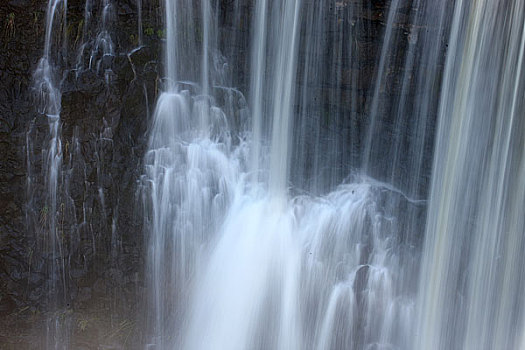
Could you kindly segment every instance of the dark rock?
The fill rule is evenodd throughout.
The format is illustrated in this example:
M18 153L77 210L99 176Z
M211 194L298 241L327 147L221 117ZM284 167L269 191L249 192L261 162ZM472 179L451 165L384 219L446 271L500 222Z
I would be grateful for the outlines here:
M10 6L19 7L28 7L31 3L31 1L29 0L10 0L9 3Z
M88 287L84 287L79 289L77 295L77 301L80 302L86 302L90 300L92 296L92 289Z
M29 299L34 302L37 302L41 300L45 295L44 296L44 291L42 287L37 287L33 289L32 289L29 294Z

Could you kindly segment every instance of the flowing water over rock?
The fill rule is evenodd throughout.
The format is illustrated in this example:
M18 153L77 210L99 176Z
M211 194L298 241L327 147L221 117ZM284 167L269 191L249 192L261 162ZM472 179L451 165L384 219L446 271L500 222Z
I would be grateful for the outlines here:
M255 27L252 52L251 101L254 107L251 129L235 128L235 122L213 104L213 97L206 93L209 80L206 62L216 49L211 46L206 34L214 20L205 21L199 28L204 28L202 50L191 46L191 51L202 55L200 86L176 81L184 37L178 27L187 28L192 18L186 13L195 9L189 5L181 7L167 1L167 90L158 100L145 162L147 173L143 180L146 203L146 230L149 237L149 253L151 345L165 348L210 349L322 349L406 347L409 343L415 304L410 290L400 281L409 282L415 254L408 234L402 230L414 229L400 215L397 205L411 212L421 212L424 202L411 199L391 186L360 176L325 196L290 196L291 139L296 97L296 77L303 6L302 1L290 0L282 2L260 0L256 5ZM201 3L202 18L210 18L210 5Z
M42 204L45 240L37 252L44 257L49 313L45 349L72 349L73 320L68 303L81 293L72 282L78 255L87 267L88 253L103 249L110 267L122 264L122 236L118 208L130 206L141 223L144 271L136 285L136 345L125 340L121 348L207 350L212 349L249 350L525 349L525 261L521 253L525 247L525 136L524 99L525 7L520 0L433 1L425 0L376 2L336 0L167 0L158 6L141 0L131 1L138 11L132 34L115 34L115 24L128 8L111 0L85 0L74 44L74 58L67 50L67 1L50 0L47 8L44 53L32 77L41 112L47 118L50 130L43 147L42 177L45 181L45 195L35 190L39 177L31 161L36 120L30 124L27 139L28 222L36 222L35 207ZM129 61L129 75L146 102L156 99L154 113L143 115L147 129L143 153L136 167L135 199L126 204L115 200L110 186L117 119L102 117L90 135L95 139L95 165L86 162L81 132L77 130L65 140L61 115L65 83L80 84L87 75L101 78L104 84L94 86L108 94L122 84L116 64ZM163 44L162 73L154 78L154 88L138 82L156 62L146 60L142 72L137 66L153 35ZM156 30L144 18L153 5L165 28ZM95 243L99 235L110 235L108 246L100 248ZM133 49L119 53L122 41L132 41ZM118 303L119 289L112 289L109 303ZM110 269L109 276L118 284L125 279ZM224 28L231 21L235 33Z
M61 133L62 124L60 119L61 107L60 77L57 71L56 64L57 57L52 51L58 49L53 46L55 32L61 33L55 27L60 27L66 20L67 1L57 0L49 2L47 10L45 40L44 53L34 74L34 88L36 92L40 112L47 117L49 126L49 135L47 139L47 144L43 151L44 165L43 175L46 182L45 202L40 215L45 237L38 249L44 256L45 271L49 279L45 291L52 309L63 306L66 296L64 249L63 242L60 236L63 235L63 229L60 225L59 220L64 211L64 207L60 203L60 189L62 181L61 171L63 156ZM65 349L69 332L67 328L67 316L54 315L46 321L46 348Z
M481 0L473 5L459 0L457 4L450 44L455 54L448 57L441 103L439 126L423 261L420 303L420 332L416 348L435 349L523 349L524 323L523 286L525 274L525 262L522 255L525 233L524 211L525 195L525 125L523 100L525 36L525 5L518 1L495 2Z

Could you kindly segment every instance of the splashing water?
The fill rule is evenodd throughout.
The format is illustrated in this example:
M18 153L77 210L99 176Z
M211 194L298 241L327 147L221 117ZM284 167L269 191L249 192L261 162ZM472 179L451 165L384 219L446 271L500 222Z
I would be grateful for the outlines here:
M322 349L405 347L409 342L415 304L413 298L397 282L403 273L400 264L414 257L401 241L400 224L395 217L394 206L382 208L381 203L394 202L416 208L421 206L384 184L363 178L322 197L305 196L290 198L287 188L290 158L289 143L292 121L301 1L286 0L280 6L261 0L257 6L257 28L253 57L252 103L257 106L252 130L235 129L233 120L214 104L214 98L208 95L207 56L214 51L204 34L202 56L201 87L177 81L183 43L177 28L189 25L182 23L192 9L167 2L167 90L159 97L150 134L149 150L145 158L146 173L142 180L146 213L146 233L148 237L149 314L150 344L162 348L207 349ZM214 16L207 4L201 4L203 18ZM260 54L270 51L270 59L261 59ZM268 100L262 91L272 92Z

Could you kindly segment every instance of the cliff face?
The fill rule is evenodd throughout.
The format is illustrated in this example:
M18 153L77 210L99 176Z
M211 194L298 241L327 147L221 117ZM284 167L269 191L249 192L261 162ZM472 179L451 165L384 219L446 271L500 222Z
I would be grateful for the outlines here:
M137 181L141 172L141 159L147 138L148 117L154 103L160 74L158 62L161 40L158 4L152 3L143 6L144 46L136 51L138 37L137 12L135 1L120 1L114 7L110 32L116 49L114 57L97 57L95 38L101 6L93 4L91 26L85 26L85 1L68 1L67 22L60 22L63 31L54 48L61 51L58 73L61 80L62 101L61 120L62 163L58 182L57 205L57 236L63 249L55 258L57 264L65 267L54 276L50 276L49 270L53 257L46 244L51 216L47 203L46 162L49 128L47 117L37 111L37 98L32 76L42 54L45 29L46 1L11 1L0 7L2 22L2 49L0 55L0 116L1 120L0 189L0 312L2 321L0 343L15 348L37 348L46 325L44 321L55 308L60 308L64 315L94 310L105 317L96 327L112 329L117 319L129 319L137 310L137 292L141 287L140 280L144 240L141 229L142 221L137 193ZM76 331L88 334L93 324L87 316L82 319L75 316L70 323L71 335ZM91 55L102 61L103 68L86 68ZM110 313L115 313L115 321L107 321ZM55 284L49 281L58 279L63 282ZM78 60L81 51L86 57ZM80 61L84 68L75 67Z
M61 31L54 48L60 50L58 66L62 92L61 129L62 148L55 232L64 249L54 258L45 248L51 212L46 204L46 152L49 130L47 117L38 112L32 76L42 54L45 30L46 1L11 0L0 6L1 33L0 72L0 343L17 349L30 348L44 331L44 319L58 307L69 320L70 332L78 347L91 348L98 338L109 344L139 343L140 310L144 287L143 267L146 237L142 229L143 217L140 183L143 155L147 145L147 133L156 98L162 82L162 43L164 38L162 9L157 0L144 1L139 12L136 0L119 0L114 2L108 31L114 47L114 55L104 55L96 43L103 9L101 2L90 2L90 18L85 15L86 1L68 0L66 21L61 22ZM332 1L338 11L327 11L326 21L360 22L359 31L343 33L348 39L340 54L341 76L335 80L328 75L317 78L316 102L311 106L323 115L337 111L338 117L323 123L325 130L342 129L342 143L347 131L353 128L359 134L366 126L367 103L373 83L387 11L384 1L362 1L360 6L368 11L350 13L350 5L357 1ZM252 1L220 0L215 7L219 24L218 44L229 65L230 85L247 94L249 83L251 20L254 11ZM46 268L57 259L63 267L55 276L50 276ZM340 161L348 160L343 172L356 162L350 154L341 154ZM393 64L390 70L394 76L401 71L402 61ZM305 62L299 64L298 85L309 84L301 78ZM325 103L335 94L341 94L336 107ZM395 93L396 86L386 88L385 99ZM406 29L400 23L395 30L406 37ZM302 40L308 40L306 23L302 31ZM353 115L353 122L344 119L345 111ZM356 81L357 93L354 97L350 92ZM58 284L49 283L50 279L60 280ZM13 329L25 330L13 335Z

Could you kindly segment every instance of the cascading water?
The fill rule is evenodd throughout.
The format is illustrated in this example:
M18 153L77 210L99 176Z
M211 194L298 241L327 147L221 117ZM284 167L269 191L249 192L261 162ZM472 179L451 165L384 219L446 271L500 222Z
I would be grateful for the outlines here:
M86 69L94 71L104 76L108 85L112 75L112 66L114 58L117 54L116 49L116 45L112 36L112 25L115 20L114 2L110 0L101 0L97 2L94 0L86 0L84 7L84 17L79 26L76 40L78 45L78 51L75 64L76 77L78 78ZM141 45L142 35L139 31L137 34L137 43ZM141 18L139 18L138 29L142 32L142 25ZM138 0L137 6L141 14L141 2ZM96 14L94 9L98 10L98 18L93 18ZM82 33L80 36L80 29Z
M440 109L440 122L437 139L431 198L429 207L421 279L419 308L420 318L415 349L523 349L525 313L523 301L523 290L525 279L525 263L523 256L525 227L524 218L525 190L525 125L523 100L525 36L525 5L520 1L477 1L472 3L457 1L446 70Z
M165 5L167 33L166 62L166 91L159 97L153 119L148 151L145 157L146 174L143 179L146 195L145 203L149 243L148 260L151 291L149 324L153 337L151 341L162 348L168 348L180 335L173 333L173 329L181 328L189 291L188 285L202 257L202 246L209 238L210 232L224 214L225 204L231 200L232 188L238 180L240 163L244 154L242 144L232 146L230 123L222 111L213 104L213 98L208 95L208 70L197 71L189 69L180 73L178 64L189 52L202 55L202 62L208 62L208 54L213 51L209 47L209 22L213 23L209 4L202 4L202 23L195 22L192 12L199 9L190 1L182 3L167 1ZM184 30L193 30L193 25L205 31L203 45L200 49L178 36ZM180 76L194 79L200 75L201 85L178 80Z
M102 9L101 14L100 25L97 36L93 44L89 60L89 68L94 69L99 73L103 71L107 82L109 83L111 70L111 65L112 61L115 56L115 47L110 32L110 25L114 15L112 1L108 0L103 0L101 5Z
M55 70L57 56L52 54L55 26L60 27L66 16L67 1L55 0L48 3L46 18L46 28L44 53L34 74L34 87L40 112L47 117L49 128L48 142L43 151L44 165L43 173L46 180L46 189L44 209L42 214L45 233L45 237L42 247L37 248L45 255L46 272L49 277L46 293L49 297L50 310L63 304L66 299L65 264L63 257L63 246L62 233L63 227L59 226L58 220L63 214L64 207L59 206L59 189L62 179L60 170L62 165L63 155L61 136L61 123L60 119L61 105L60 78ZM47 320L46 331L46 349L66 349L68 333L66 324L68 320L57 315ZM63 17L59 16L62 11Z
M421 201L412 200L390 186L362 176L322 197L289 195L292 127L295 115L294 108L302 13L307 6L311 14L315 14L315 4L295 0L277 1L260 0L256 4L255 26L252 50L251 102L254 107L252 129L245 129L213 104L214 98L207 93L208 84L219 85L224 82L211 79L208 63L210 52L216 52L207 35L214 24L213 18L200 24L189 14L199 7L169 1L165 3L167 30L166 66L166 91L159 97L150 134L149 149L145 158L146 174L143 179L149 252L148 256L150 345L163 348L206 349L322 349L407 347L410 341L415 302L413 297L399 281L408 279L401 264L413 258L401 229L415 229L398 216L396 205L414 212L421 211ZM180 28L192 28L191 23L203 31L200 50L187 40L191 35ZM203 62L200 69L183 60L189 49ZM215 15L206 1L200 4L202 18ZM180 75L200 79L200 83L181 82Z
M42 156L45 191L40 218L45 230L46 294L49 298L46 349L71 349L72 317L65 309L70 291L72 251L88 240L95 255L95 234L111 233L108 264L118 264L122 251L116 207L132 204L110 202L105 149L113 149L114 120L104 118L94 133L95 164L84 162L82 132L75 127L66 140L62 134L62 86L74 69L78 81L85 74L102 80L99 99L121 81L113 80L124 61L131 63L129 73L137 82L142 74L135 66L154 37L164 44L163 79L157 79L161 90L149 126L139 185L144 216L145 280L144 314L137 317L137 325L145 328L132 348L206 350L212 349L247 350L525 349L524 271L525 141L524 101L525 7L521 0L469 1L392 0L378 16L378 4L343 0L254 0L252 5L240 0L165 0L161 7L166 29L155 32L150 18L143 27L143 17L154 5L136 0L138 24L133 20L133 34L114 34L119 16L127 16L129 6L110 0L86 0L74 43L76 63L56 45L67 46L66 0L48 1L44 53L34 73L34 87L49 129ZM38 123L34 119L27 134L29 208L40 205L31 160ZM72 194L76 176L88 192L88 177L94 182L91 196ZM131 51L119 52L123 40L135 45ZM220 27L230 20L236 33ZM374 44L381 26L383 44ZM147 102L148 86L142 85Z

